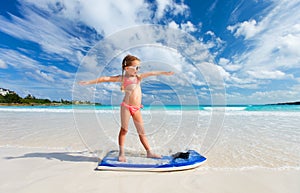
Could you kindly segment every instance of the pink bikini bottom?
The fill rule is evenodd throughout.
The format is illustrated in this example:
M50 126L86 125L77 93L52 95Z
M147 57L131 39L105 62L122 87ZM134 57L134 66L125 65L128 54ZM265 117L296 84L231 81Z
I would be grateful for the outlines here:
M143 105L138 106L140 107L137 106L129 105L124 102L122 102L121 105L122 106L126 107L129 111L132 117L134 114L134 113L144 107L143 106Z

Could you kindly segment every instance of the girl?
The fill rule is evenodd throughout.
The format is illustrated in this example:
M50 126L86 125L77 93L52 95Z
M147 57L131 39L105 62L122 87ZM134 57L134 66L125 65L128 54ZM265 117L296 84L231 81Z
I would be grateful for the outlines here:
M121 104L120 112L121 118L121 126L118 138L119 146L119 155L118 159L122 162L126 162L125 153L124 151L125 137L128 131L128 125L130 117L131 116L138 133L141 142L147 152L147 157L152 158L161 158L161 156L156 154L152 152L145 133L142 116L140 111L142 98L141 85L140 87L141 80L150 76L165 75L173 75L175 72L168 72L160 71L150 72L138 74L140 67L140 59L136 57L131 55L127 55L122 62L122 75L117 76L103 77L98 78L94 80L86 81L81 81L78 83L82 85L95 84L105 82L121 82L121 90L126 93Z

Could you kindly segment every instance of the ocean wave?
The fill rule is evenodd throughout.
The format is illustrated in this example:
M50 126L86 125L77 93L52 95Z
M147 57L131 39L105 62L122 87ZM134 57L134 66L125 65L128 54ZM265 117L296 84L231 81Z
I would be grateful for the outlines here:
M298 105L250 105L245 108L246 111L300 111L300 106Z
M204 110L209 111L244 111L247 107L245 106L243 107L203 107Z

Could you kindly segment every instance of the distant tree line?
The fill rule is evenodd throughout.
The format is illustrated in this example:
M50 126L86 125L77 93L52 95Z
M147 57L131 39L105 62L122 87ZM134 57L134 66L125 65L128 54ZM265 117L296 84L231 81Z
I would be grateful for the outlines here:
M20 97L18 94L14 93L9 93L5 95L4 96L0 94L0 103L8 103L25 104L46 104L57 103L68 104L72 104L72 101L65 100L61 99L61 101L52 101L48 99L39 99L29 94L24 98Z

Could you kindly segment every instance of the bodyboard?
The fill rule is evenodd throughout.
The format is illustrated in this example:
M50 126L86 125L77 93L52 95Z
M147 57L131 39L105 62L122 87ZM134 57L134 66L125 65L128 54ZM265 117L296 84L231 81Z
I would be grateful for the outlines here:
M108 152L106 156L99 163L96 169L101 170L105 170L128 171L156 171L160 172L167 171L177 171L191 169L198 167L206 161L206 158L194 150L190 150L186 152L179 152L175 154L167 156L162 156L162 158L147 158L145 155L133 154L126 155L126 162L118 162L118 151L112 151Z

